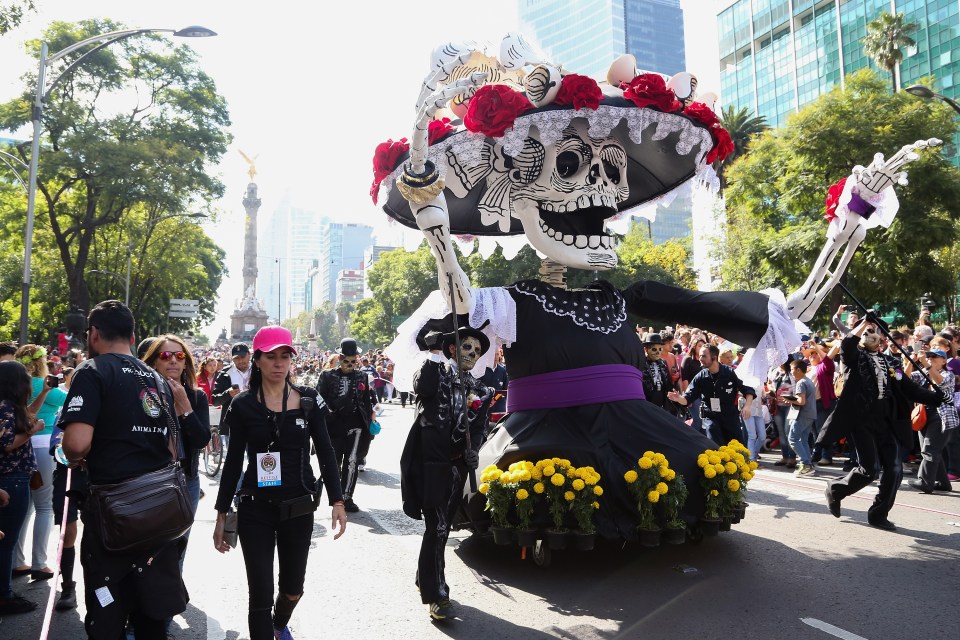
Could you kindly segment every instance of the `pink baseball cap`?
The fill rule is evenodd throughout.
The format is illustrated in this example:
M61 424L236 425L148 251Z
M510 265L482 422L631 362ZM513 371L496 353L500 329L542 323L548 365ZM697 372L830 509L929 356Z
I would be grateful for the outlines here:
M295 356L298 353L292 344L292 337L289 330L280 326L268 326L260 329L256 334L253 340L253 350L263 352L271 352L281 347L288 347Z

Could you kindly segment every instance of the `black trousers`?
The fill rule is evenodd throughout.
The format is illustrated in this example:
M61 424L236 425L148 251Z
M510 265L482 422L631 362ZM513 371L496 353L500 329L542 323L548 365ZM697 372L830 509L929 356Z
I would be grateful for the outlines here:
M463 497L463 490L467 475L467 467L460 461L450 461L449 491L441 505L433 508L423 508L423 516L425 527L418 561L417 580L423 604L428 604L449 598L449 588L445 581L445 550L451 524Z
M368 428L359 427L348 430L345 436L331 437L340 470L341 486L344 499L352 499L358 479L358 464L367 456L372 438Z
M886 399L876 402L869 417L853 425L850 432L850 437L857 454L859 466L855 467L845 476L829 483L831 494L837 499L841 500L865 487L879 476L879 492L868 511L868 522L876 522L886 519L894 504L896 495L902 479L901 447L894 434L892 423L892 400Z
M954 436L955 429L944 431L942 421L938 414L934 419L930 419L930 413L928 409L928 420L926 426L921 432L921 442L922 460L918 473L918 479L927 491L933 491L936 484L945 485L950 485L947 468L943 454L945 449Z
M265 500L241 499L238 509L238 534L247 576L249 593L248 623L251 640L274 640L272 610L274 600L274 551L279 559L279 590L281 594L298 596L302 594L308 555L315 517L311 514L280 521L278 507Z

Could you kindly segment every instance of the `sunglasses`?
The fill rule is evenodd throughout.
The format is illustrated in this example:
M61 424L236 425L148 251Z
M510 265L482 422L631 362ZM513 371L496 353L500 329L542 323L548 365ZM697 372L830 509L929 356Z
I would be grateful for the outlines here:
M158 354L159 359L164 361L171 360L175 358L178 361L182 361L186 358L186 353L182 351L170 352L172 351L163 351Z

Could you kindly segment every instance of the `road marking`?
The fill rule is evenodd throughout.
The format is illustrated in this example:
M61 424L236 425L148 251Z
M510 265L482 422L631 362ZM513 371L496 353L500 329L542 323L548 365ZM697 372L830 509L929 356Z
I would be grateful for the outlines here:
M843 640L867 640L866 638L844 630L828 623L812 618L800 618L801 622L818 629Z

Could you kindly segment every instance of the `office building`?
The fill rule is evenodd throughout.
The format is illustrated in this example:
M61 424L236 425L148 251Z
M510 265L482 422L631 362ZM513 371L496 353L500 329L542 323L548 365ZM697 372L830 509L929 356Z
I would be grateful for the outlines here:
M321 245L319 253L319 280L322 299L337 303L337 282L339 273L344 270L363 270L365 250L372 244L373 228L367 225L338 223L329 223L321 226ZM314 305L319 305L322 300L316 299Z
M346 269L340 271L337 276L336 285L336 304L344 302L354 305L364 298L364 269Z
M904 52L904 59L899 68L900 86L906 87L929 75L937 77L937 91L950 98L960 99L960 4L956 0L737 0L726 4L717 17L721 71L721 96L724 104L745 107L765 117L771 126L782 126L790 114L836 87L843 87L846 76L865 67L878 68L865 54L861 40L866 34L866 25L882 12L905 13L905 21L917 24L919 28L912 36L917 44ZM881 77L890 78L886 69L879 69Z
M621 54L630 53L636 57L638 68L670 75L685 70L683 15L678 0L518 0L518 12L522 32L541 47L554 63L561 64L570 71L604 80L610 64Z
M286 196L268 218L262 228L260 250L258 257L258 275L257 292L268 314L281 322L308 309L304 284L307 278L307 273L322 251L322 230L327 219L316 212L294 206Z

